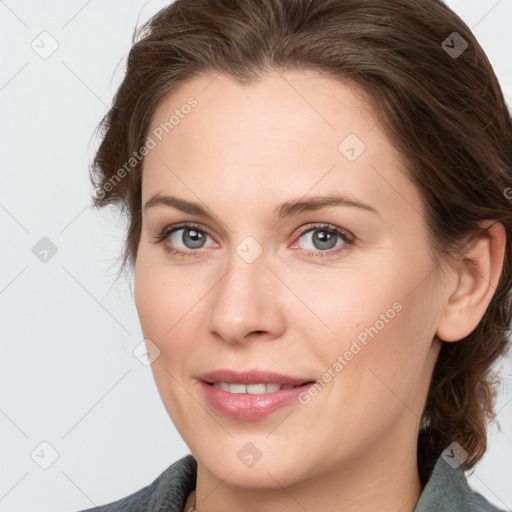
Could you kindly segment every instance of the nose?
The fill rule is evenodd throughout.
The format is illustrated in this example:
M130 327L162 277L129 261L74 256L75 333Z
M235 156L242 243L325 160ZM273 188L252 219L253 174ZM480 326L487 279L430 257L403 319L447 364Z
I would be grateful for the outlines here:
M251 339L269 340L277 338L283 334L286 324L284 316L285 308L282 302L284 292L282 283L275 277L276 269L269 270L264 251L255 261L248 263L234 251L229 263L228 269L213 290L212 305L208 320L208 327L211 334L228 343L233 344L244 343Z

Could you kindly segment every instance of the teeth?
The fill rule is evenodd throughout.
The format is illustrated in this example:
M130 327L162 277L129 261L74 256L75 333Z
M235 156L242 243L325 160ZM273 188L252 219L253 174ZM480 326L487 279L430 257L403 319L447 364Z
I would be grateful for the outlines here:
M242 393L253 394L257 394L272 393L280 390L281 389L291 389L296 386L288 385L282 385L274 383L264 384L266 383L245 385L243 384L233 384L222 382L216 382L212 384L215 387L223 390L230 393L237 394Z
M227 391L229 391L231 393L236 393L234 394L242 393L246 393L246 386L241 384L228 384L228 388Z

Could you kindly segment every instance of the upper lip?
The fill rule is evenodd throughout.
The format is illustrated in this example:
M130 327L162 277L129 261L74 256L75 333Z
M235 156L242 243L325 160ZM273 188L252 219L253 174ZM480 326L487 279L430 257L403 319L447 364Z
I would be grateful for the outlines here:
M201 374L197 378L201 380L210 383L218 382L233 383L238 383L247 385L251 384L268 383L274 383L282 385L301 385L314 380L309 378L303 378L290 376L277 373L259 370L252 370L244 372L239 372L228 369L220 369Z

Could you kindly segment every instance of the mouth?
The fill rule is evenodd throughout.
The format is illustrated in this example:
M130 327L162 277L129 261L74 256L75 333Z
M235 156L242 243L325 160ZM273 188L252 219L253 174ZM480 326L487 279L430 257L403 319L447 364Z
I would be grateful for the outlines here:
M285 386L294 387L303 385L309 382L313 382L316 380L309 377L303 378L269 371L257 370L252 370L241 372L229 369L219 369L202 374L196 378L210 384L225 386L220 389L224 389L226 384L233 387L235 393L250 392L250 391L242 390L241 386L249 387L254 386L270 386L271 392L276 391L275 386L279 384L280 388ZM254 388L256 393L260 393L259 389Z
M232 394L245 394L258 395L277 392L281 390L293 389L308 384L312 384L314 381L309 381L302 384L296 385L273 383L260 383L247 385L240 383L216 382L206 383L216 388Z
M281 408L297 403L299 395L307 390L316 380L309 378L303 378L256 370L241 373L230 370L216 370L202 375L198 377L203 394L208 404L216 411L227 417L245 421L254 421L262 419Z

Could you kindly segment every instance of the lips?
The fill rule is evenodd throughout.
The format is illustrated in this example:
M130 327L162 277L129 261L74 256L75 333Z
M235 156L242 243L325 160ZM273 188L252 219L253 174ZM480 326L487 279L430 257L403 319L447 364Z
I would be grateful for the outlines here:
M297 404L299 395L307 390L315 381L310 378L303 378L270 372L255 370L244 372L238 372L231 370L217 370L199 375L200 387L207 402L213 409L227 417L245 421L256 421L266 417L275 411L289 405ZM265 392L260 394L243 392L243 387L249 386L250 389L259 384L265 384ZM230 392L213 383L222 383L232 385L236 389L240 385L240 392ZM281 389L268 392L270 385L280 385Z

